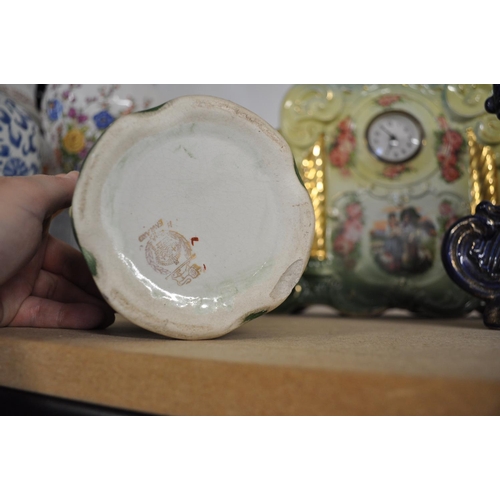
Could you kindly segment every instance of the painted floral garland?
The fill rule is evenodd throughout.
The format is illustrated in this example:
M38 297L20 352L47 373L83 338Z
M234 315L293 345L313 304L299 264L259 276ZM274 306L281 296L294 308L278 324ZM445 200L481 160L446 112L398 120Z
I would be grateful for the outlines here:
M361 240L363 232L364 222L364 212L362 204L354 195L344 207L345 218L343 222L340 226L334 233L332 238L333 246L333 253L342 259L344 266L348 269L354 268L361 255Z
M345 117L339 124L337 128L337 136L330 149L329 157L332 165L340 169L341 175L350 176L350 170L348 169L354 165L355 158L356 138L352 129L352 121L350 117Z
M451 129L448 123L443 115L438 117L438 123L440 130L435 133L437 142L436 155L440 168L442 178L448 183L458 180L462 175L462 171L460 168L460 162L461 156L465 148L465 140L462 134L457 130Z

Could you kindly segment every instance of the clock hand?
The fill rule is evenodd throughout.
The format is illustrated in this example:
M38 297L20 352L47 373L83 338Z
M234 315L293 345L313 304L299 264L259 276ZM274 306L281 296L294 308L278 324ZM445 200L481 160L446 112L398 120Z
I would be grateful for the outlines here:
M397 140L397 137L392 133L387 130L382 126L380 126L381 130L383 131L388 135L389 135L391 141Z

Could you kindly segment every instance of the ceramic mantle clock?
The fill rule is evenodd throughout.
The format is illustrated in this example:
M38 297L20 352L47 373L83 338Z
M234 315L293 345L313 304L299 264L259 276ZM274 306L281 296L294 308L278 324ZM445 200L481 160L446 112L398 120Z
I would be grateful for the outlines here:
M441 247L444 234L458 219L471 213L479 202L486 199L496 204L497 188L495 159L500 152L500 121L485 111L484 103L491 94L491 85L302 85L294 86L285 97L282 110L281 132L291 147L302 179L312 198L316 217L315 240L306 272L281 310L291 311L313 304L328 304L347 315L374 315L394 307L433 316L456 316L464 314L479 306L479 302L452 282L441 263Z

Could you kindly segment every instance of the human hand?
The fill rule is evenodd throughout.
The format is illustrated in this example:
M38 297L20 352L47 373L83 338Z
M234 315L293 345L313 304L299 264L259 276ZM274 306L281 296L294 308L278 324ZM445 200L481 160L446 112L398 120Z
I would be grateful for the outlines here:
M103 300L81 253L69 245L52 237L49 233L50 218L57 212L70 206L78 177L77 171L69 174L54 176L38 175L27 177L0 177L0 327L11 326L81 329L105 328L114 322L114 312Z

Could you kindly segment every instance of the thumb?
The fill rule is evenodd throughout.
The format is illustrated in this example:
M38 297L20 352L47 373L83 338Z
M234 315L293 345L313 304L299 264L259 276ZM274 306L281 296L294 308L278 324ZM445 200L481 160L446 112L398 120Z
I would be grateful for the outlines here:
M44 220L59 211L71 206L72 199L76 185L79 176L78 172L74 171L68 174L64 174L55 176L43 175L38 175L22 179L18 179L27 181L24 185L19 187L18 199L18 203L22 203L28 209L36 216L40 219Z

